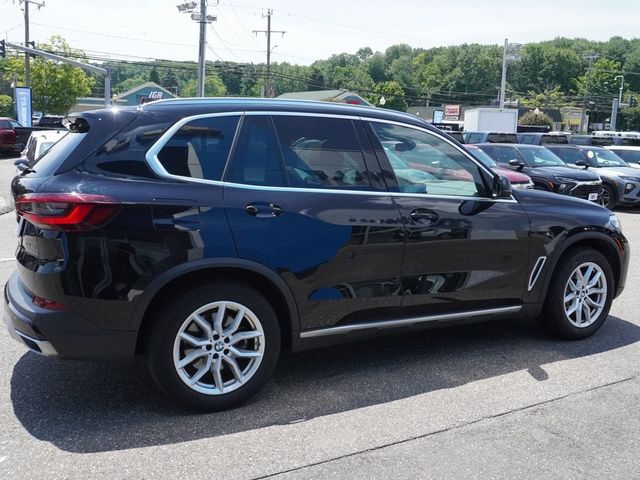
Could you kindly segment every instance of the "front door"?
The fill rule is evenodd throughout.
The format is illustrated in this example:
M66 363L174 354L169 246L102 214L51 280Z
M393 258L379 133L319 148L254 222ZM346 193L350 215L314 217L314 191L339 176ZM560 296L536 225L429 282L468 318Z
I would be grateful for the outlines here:
M368 129L383 170L391 170L394 175L388 176L393 198L399 208L405 227L406 252L402 270L403 306L406 314L428 315L449 312L479 310L520 305L524 291L529 257L529 220L522 207L513 199L492 199L488 191L487 172L465 152L442 137L427 130L377 121L368 124Z

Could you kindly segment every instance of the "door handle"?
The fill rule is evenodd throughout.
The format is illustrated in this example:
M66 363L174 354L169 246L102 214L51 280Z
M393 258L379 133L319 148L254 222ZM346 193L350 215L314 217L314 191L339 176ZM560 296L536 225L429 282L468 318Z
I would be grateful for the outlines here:
M414 223L425 225L429 225L433 224L437 222L439 218L438 214L432 211L424 209L417 209L410 212L410 217Z
M260 218L265 218L276 217L284 213L284 210L279 206L272 203L267 203L257 202L246 205L245 210L248 214Z

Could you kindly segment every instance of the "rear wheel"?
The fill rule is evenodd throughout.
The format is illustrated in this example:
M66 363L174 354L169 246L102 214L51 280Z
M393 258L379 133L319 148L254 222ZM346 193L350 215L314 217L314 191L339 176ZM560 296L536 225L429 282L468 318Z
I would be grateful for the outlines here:
M612 210L616 207L617 203L617 199L616 194L614 190L610 185L603 185L602 198L602 204L606 209Z
M599 252L593 249L588 248L579 250L572 250L553 274L553 279L550 285L542 314L539 321L550 332L562 338L569 339L580 339L588 337L597 331L604 323L608 315L612 303L614 287L613 274L607 259Z
M260 388L270 375L277 361L280 349L280 331L277 319L272 307L260 292L244 285L232 283L212 283L194 288L180 295L176 300L157 309L156 323L150 333L147 344L147 360L152 376L160 388L169 396L193 408L212 411L234 407L246 400Z

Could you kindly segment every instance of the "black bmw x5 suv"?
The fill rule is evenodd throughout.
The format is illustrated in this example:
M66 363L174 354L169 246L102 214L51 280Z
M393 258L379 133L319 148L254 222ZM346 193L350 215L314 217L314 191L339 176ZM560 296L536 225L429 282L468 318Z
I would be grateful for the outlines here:
M586 201L538 191L511 191L508 181L487 169L459 144L416 117L380 109L323 103L246 99L185 99L151 103L144 106L73 114L68 120L69 133L34 166L15 178L12 186L18 221L17 270L5 286L5 319L12 335L33 351L65 358L145 357L155 382L169 395L196 408L212 410L231 407L248 398L267 380L282 349L296 351L362 337L409 329L523 315L536 316L546 329L564 338L577 339L591 335L605 322L612 300L623 290L628 264L628 245L615 214Z

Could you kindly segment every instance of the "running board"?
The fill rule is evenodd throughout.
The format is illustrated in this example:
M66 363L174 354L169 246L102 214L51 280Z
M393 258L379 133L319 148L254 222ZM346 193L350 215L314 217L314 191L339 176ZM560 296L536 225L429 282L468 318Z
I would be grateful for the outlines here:
M445 314L381 321L375 321L343 325L300 332L300 339L320 337L343 334L347 334L352 332L371 329L384 329L417 325L425 323L454 321L467 318L516 313L522 310L522 306L513 306L509 307L505 307Z

